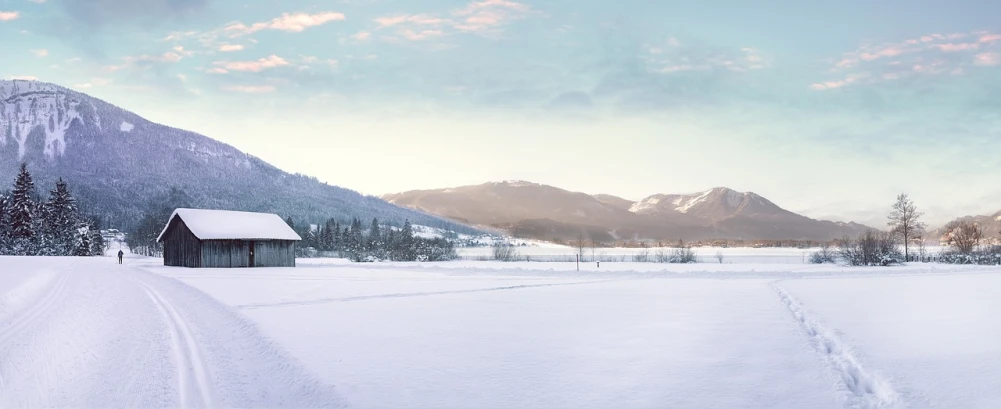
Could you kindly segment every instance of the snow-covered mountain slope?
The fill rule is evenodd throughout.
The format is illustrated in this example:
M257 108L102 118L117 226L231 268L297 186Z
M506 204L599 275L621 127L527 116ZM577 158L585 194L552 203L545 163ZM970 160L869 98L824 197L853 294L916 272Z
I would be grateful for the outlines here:
M787 211L761 196L720 187L693 194L657 194L634 203L612 195L591 195L523 181L507 181L444 189L415 191L383 196L390 202L467 223L505 229L516 236L525 238L572 240L582 232L603 241L619 239L651 239L656 240L699 239L826 240L859 233L867 227L853 223L839 223L815 220Z
M173 187L180 188L193 198L192 207L269 212L318 222L327 218L377 218L397 224L407 220L424 225L474 231L464 226L424 213L395 206L377 198L320 182L314 178L287 173L233 147L198 134L158 124L100 100L53 84L16 80L0 82L0 191L12 183L20 162L27 162L41 193L51 188L55 178L64 177L87 212L103 216L110 226L124 228L139 217L150 201Z
M643 214L674 213L682 213L702 219L717 221L740 215L792 215L792 213L783 209L764 198L752 192L739 192L723 187L718 187L706 191L690 194L660 194L651 196L636 203L631 207L630 211Z

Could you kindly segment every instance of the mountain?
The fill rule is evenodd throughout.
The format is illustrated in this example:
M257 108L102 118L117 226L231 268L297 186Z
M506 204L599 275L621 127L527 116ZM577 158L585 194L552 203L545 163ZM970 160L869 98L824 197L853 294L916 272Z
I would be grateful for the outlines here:
M95 98L53 84L17 80L0 82L0 184L13 183L19 163L26 162L36 181L40 194L45 194L59 176L64 178L86 212L102 216L107 225L124 229L140 218L147 207L173 187L182 189L196 207L276 213L313 223L332 217L340 219L377 217L382 220L398 224L407 219L416 224L447 228L465 233L476 233L475 229L425 213L395 206L380 199L320 182L314 178L285 172L255 157L202 135L150 122L135 114Z
M757 194L739 192L722 187L692 194L656 194L636 202L610 195L590 195L523 181L507 181L445 189L413 191L382 196L389 202L473 225L504 229L519 237L549 240L571 240L583 232L600 240L631 239L659 240L696 239L797 240L827 240L863 232L867 227L859 224L814 220L786 210Z
M972 222L980 226L986 238L996 238L1001 230L1001 210L991 215L966 216L955 219L954 222ZM929 229L924 238L932 242L940 242L948 232L946 228L947 224L935 229Z

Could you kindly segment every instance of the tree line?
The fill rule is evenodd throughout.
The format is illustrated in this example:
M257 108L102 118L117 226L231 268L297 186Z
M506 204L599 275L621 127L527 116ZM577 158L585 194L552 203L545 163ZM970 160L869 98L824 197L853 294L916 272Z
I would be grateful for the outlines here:
M400 228L387 225L380 225L379 220L374 217L366 228L360 219L354 217L351 222L343 225L332 217L323 224L315 226L305 223L297 227L293 219L290 217L285 220L304 240L297 245L297 256L306 257L319 252L336 252L340 256L357 262L386 260L395 261L444 261L458 259L454 243L450 240L441 237L427 238L415 235L412 224L407 220Z
M100 219L84 216L80 211L76 201L70 192L68 184L60 178L45 200L39 195L26 164L22 163L12 190L0 195L0 254L22 256L87 256L104 255L105 243L100 232Z

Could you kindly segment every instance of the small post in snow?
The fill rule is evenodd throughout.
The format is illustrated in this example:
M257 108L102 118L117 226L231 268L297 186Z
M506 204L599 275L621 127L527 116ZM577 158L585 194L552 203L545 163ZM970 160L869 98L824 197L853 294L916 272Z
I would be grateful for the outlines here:
M579 272L579 268L580 258L579 252L578 254L576 254L576 267L578 272Z

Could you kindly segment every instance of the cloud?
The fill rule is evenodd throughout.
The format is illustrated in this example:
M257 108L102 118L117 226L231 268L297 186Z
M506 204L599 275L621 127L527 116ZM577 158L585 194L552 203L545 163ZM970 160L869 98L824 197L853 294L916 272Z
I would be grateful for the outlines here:
M525 4L507 0L485 0L472 2L461 8L457 9L446 15L426 13L407 15L394 15L375 18L376 29L396 28L398 35L404 39L415 41L423 40L428 38L460 32L485 34L499 31L501 27L514 21L536 13L531 7ZM386 37L391 41L397 38Z
M817 82L808 87L814 90L828 90L853 85L901 80L917 76L945 75L962 75L968 72L970 68L997 65L992 58L996 51L1001 51L1001 35L988 32L973 32L975 33L930 34L893 43L873 44L865 44L856 50L843 54L829 71L842 74L842 78Z
M371 33L367 31L361 31L357 33L352 35L351 34L351 38L355 40L361 41L365 41L371 38Z
M1001 52L989 52L985 53L981 53L976 55L975 64L981 66L997 66L1001 65Z
M267 93L271 93L277 90L274 86L270 85L232 85L228 86L225 86L221 89L236 92L254 94Z
M49 51L45 49L33 49L29 51L37 57L42 58L40 57L45 57L49 55Z
M418 41L440 36L444 34L441 30L425 30L418 32L411 30L405 30L401 33L406 39L414 41Z
M217 66L215 70L209 70L210 73L228 73L229 71L252 72L260 72L264 70L280 67L291 66L290 62L276 55L273 55L254 61L216 62L213 64Z
M426 14L419 14L415 15L402 15L386 17L380 17L373 20L381 27L388 27L395 26L406 23L410 23L416 25L441 25L449 22L448 20L430 15Z
M245 48L243 45L235 44L222 44L217 47L217 51L224 52L231 52L243 50Z
M14 11L12 12L0 11L0 22L11 21L18 19L20 16L20 12Z
M264 30L273 30L289 32L301 32L309 28L325 24L334 21L341 21L345 20L344 14L335 12L324 12L316 14L296 13L285 13L281 16L266 22L261 22L248 25L238 22L228 25L223 29L232 37L237 37L247 35Z
M671 38L668 42L670 49L659 46L646 46L648 53L646 57L652 72L664 74L669 74L692 71L726 70L736 72L743 72L762 69L769 67L770 63L757 49L748 47L735 50L701 48L693 46L681 46L678 40Z

